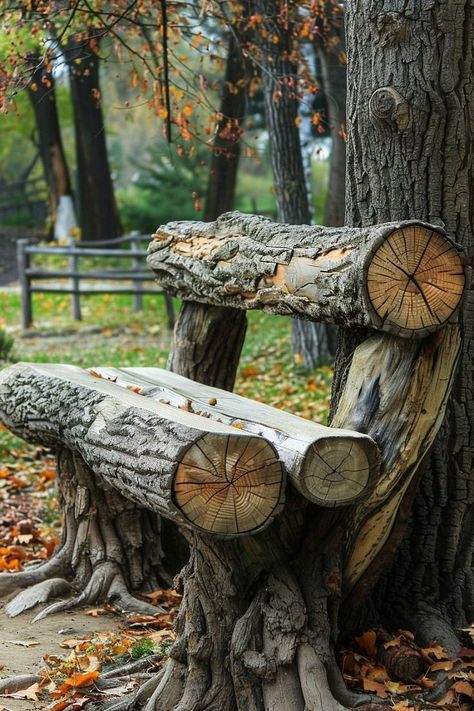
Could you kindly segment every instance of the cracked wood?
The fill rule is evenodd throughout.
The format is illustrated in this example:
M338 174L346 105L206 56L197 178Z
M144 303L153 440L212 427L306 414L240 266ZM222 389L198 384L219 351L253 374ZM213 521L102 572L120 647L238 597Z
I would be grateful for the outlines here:
M283 507L285 473L272 444L261 437L240 432L234 428L143 396L73 366L53 364L17 364L0 373L0 418L8 427L28 441L35 441L48 446L63 447L80 454L93 472L133 501L170 518L179 524L226 536L254 533L270 523Z
M258 309L279 314L290 314L299 318L373 328L405 337L423 337L445 324L456 320L465 285L464 263L459 250L440 228L416 220L358 228L333 228L285 225L258 216L227 212L214 223L190 222L173 222L158 228L150 245L148 261L162 286L182 299L245 309Z
M309 500L321 506L329 507L347 505L365 498L371 493L379 474L379 452L372 438L351 429L331 428L303 419L292 414L220 389L208 386L159 368L121 368L99 367L94 371L124 387L138 388L142 394L152 399L179 407L185 407L203 417L241 428L245 432L262 436L273 444L295 487Z

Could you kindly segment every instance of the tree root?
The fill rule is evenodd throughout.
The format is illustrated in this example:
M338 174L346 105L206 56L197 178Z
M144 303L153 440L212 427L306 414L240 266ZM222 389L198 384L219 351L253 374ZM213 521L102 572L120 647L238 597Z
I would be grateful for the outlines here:
M71 591L71 586L69 582L62 578L52 578L38 583L24 590L17 595L6 605L5 610L6 615L12 618L33 607L40 603L46 602L52 598Z
M81 605L92 605L101 600L107 600L121 611L132 611L152 615L166 612L163 608L153 606L130 595L127 590L120 571L114 563L105 562L95 569L85 589L79 594L69 599L57 601L39 612L32 621L35 622L45 618L51 614L68 610Z
M155 515L137 506L109 487L95 476L79 456L64 450L58 454L58 474L59 490L64 516L63 542L56 554L46 563L22 572L0 574L0 596L8 594L19 588L27 588L7 604L6 613L13 617L28 609L71 591L77 592L73 597L50 604L35 617L36 622L53 613L71 609L82 604L100 604L107 601L120 611L129 611L150 615L164 613L164 610L136 597L132 594L146 586L148 590L158 588L166 575L161 576L163 555L161 547L159 520Z
M33 684L41 681L42 677L38 675L30 674L26 675L19 675L12 677L5 678L0 680L0 694L13 693L24 690Z
M447 653L450 659L454 659L457 657L462 645L453 628L446 619L439 614L433 613L417 615L415 621L416 640L421 647L429 647L435 642L441 645Z

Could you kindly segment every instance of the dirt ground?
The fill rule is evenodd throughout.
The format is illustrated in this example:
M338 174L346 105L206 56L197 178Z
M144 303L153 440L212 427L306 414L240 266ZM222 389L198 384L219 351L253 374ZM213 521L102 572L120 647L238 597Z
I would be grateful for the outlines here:
M0 679L21 674L34 674L41 668L41 661L44 654L64 655L68 651L59 647L59 641L73 637L78 638L91 637L100 632L118 630L121 621L119 616L110 614L93 617L85 614L85 609L56 614L32 624L32 620L40 608L32 612L26 612L14 618L8 618L4 612L5 605L12 596L2 599L0 606ZM27 711L44 708L44 702L37 702L0 697L0 709L7 711ZM32 643L31 646L24 646L25 643Z

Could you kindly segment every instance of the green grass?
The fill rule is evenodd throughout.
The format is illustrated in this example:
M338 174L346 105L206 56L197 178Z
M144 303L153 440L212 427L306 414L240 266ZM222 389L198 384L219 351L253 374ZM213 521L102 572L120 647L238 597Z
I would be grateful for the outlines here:
M10 292L0 292L0 327L5 326L15 337L14 360L70 363L82 367L107 366L150 366L165 367L172 342L172 334L166 327L166 315L162 296L144 296L145 311L137 313L132 311L132 297L124 295L93 295L81 299L84 320L80 323L72 322L70 314L70 298L63 295L33 294L35 322L32 333L22 334L20 327L20 300L17 294ZM291 319L254 311L248 313L248 329L239 367L235 391L243 395L318 421L325 421L327 415L331 374L330 368L321 368L310 374L301 374L295 366L291 349ZM175 300L176 314L180 304Z

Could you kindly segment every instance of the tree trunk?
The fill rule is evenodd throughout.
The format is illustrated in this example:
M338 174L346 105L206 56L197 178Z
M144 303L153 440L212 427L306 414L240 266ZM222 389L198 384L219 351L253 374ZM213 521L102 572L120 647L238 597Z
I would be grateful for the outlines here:
M332 146L325 218L324 223L329 226L341 226L345 224L345 189L346 155L345 130L346 118L346 84L347 80L345 54L344 18L340 5L330 1L325 8L326 19L330 25L328 36L318 39L316 46L318 60L320 64L324 90L327 98L329 115L329 123Z
M61 239L69 237L69 230L76 225L72 197L72 192L68 168L62 142L56 102L54 78L52 72L45 64L44 59L37 54L33 54L27 58L33 69L28 87L28 93L35 117L38 132L39 146L45 178L48 188L50 214L55 226L55 237ZM63 224L63 214L69 208L70 218Z
M191 301L184 301L176 324L174 345L168 360L168 368L191 379L232 391L247 326L246 313L231 308L207 307ZM246 89L238 83L246 78L247 65L233 33L229 40L225 82L222 88L220 112L222 118L217 122L204 213L205 221L215 220L221 214L233 209L238 168L241 150L239 126L245 114L247 96ZM233 91L227 82L232 83Z
M474 114L473 93L474 16L469 1L437 0L428 4L420 1L387 12L383 4L352 0L348 6L347 37L349 56L347 215L349 225L363 225L415 217L442 225L471 255L473 246L474 206L472 175ZM390 624L416 626L423 640L437 638L453 652L459 644L453 632L474 619L474 573L472 567L474 532L474 475L472 465L474 418L472 357L474 302L471 290L466 296L462 326L464 338L459 368L443 426L433 448L412 509L406 532L390 571L378 585L374 598L380 612ZM346 364L354 345L354 334L346 333L339 353L335 393L337 401L343 375L341 363Z
M99 79L99 67L100 59L95 49L89 47L87 39L70 37L65 51L69 70L74 117L78 177L79 217L82 240L96 241L112 239L121 235L122 231L110 170L107 151L105 127L100 100Z
M205 203L204 220L208 221L216 219L219 215L233 209L238 169L241 151L241 140L242 130L241 125L246 113L247 97L246 83L248 75L248 61L244 59L237 37L232 33L229 38L229 42L225 77L223 82L220 109L220 118L217 122L210 166L210 173Z
M254 0L255 13L265 18L263 25L266 33L260 32L260 24L253 40L263 54L259 60L262 70L266 122L269 133L274 185L280 221L290 224L310 224L311 215L298 126L297 66L290 61L289 55L291 51L291 29L278 20L279 14L279 4L273 0ZM322 324L292 321L292 347L296 364L309 371L320 365L328 363L331 358L326 348L329 342L326 333L326 325Z

